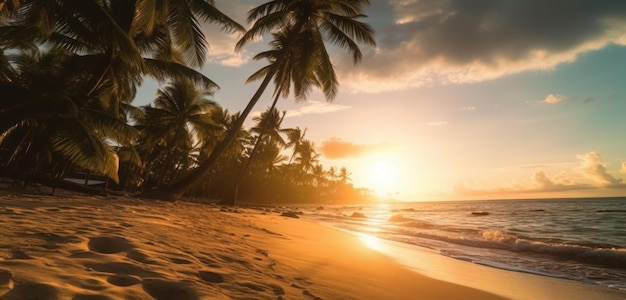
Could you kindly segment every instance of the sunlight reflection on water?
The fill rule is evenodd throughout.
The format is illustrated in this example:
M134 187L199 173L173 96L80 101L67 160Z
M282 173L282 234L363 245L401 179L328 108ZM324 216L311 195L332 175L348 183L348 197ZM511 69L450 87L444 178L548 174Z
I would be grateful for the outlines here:
M374 236L362 233L358 233L359 239L368 247L374 250L383 252L383 244L380 239Z

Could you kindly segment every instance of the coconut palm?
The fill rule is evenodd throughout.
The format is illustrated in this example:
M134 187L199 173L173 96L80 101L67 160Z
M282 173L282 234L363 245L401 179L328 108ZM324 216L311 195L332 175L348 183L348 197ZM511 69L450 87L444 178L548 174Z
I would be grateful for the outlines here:
M346 184L351 180L350 176L351 174L347 169L346 167L342 167L339 172L338 177L341 183Z
M310 171L318 162L319 154L315 151L315 147L314 143L308 140L304 140L301 145L298 152L298 156L296 158L296 163L300 168L300 169L306 173Z
M0 144L13 152L5 164L20 169L37 171L40 166L53 163L52 159L59 158L66 161L65 166L72 165L99 173L117 181L118 159L110 143L126 143L135 136L135 131L115 115L94 104L89 106L79 105L81 98L76 96L73 77L63 65L74 55L60 49L54 49L48 52L42 52L35 50L19 53L11 57L12 62L16 67L16 82L2 84L1 90L6 97L0 108Z
M293 159L297 153L300 146L304 139L306 132L307 129L302 130L298 127L297 127L293 129L289 129L287 132L287 140L288 140L285 146L287 148L293 148L293 152L288 163L289 164L291 164Z
M147 126L154 132L160 135L162 139L154 141L161 144L162 148L166 149L162 159L160 171L157 175L157 186L162 182L168 169L170 169L174 160L174 155L177 151L186 157L194 140L198 141L202 136L197 132L216 125L211 118L212 111L216 108L216 104L207 98L213 95L213 90L198 90L194 83L189 80L179 80L171 83L164 88L159 90L158 95L154 102L154 107L148 104L144 109L148 122Z
M142 81L142 75L150 75L159 80L178 79L185 77L192 78L208 87L215 84L198 72L188 67L201 66L206 55L207 44L206 39L200 28L199 21L217 22L226 31L244 31L242 27L215 8L212 1L203 0L167 1L153 1L147 0L125 1L67 0L63 1L28 1L13 13L14 17L10 26L0 26L0 40L13 44L25 40L34 40L52 47L60 47L79 54L71 66L87 70L90 76L85 76L81 82L87 101L94 101L92 95L104 101L129 101L133 99L135 87Z
M284 132L280 127L285 115L284 111L281 116L279 111L273 107L270 107L258 117L254 117L253 120L257 122L257 125L250 130L256 132L258 136L254 145L245 163L239 173L236 179L234 196L232 205L237 202L239 187L261 144L266 145L265 148L278 146L283 147L286 143L280 134Z
M312 86L317 86L321 88L328 100L332 100L336 95L338 84L332 63L325 47L323 36L327 36L329 41L338 47L347 49L351 52L355 64L360 61L362 54L356 42L374 45L373 31L370 26L357 20L363 17L362 11L364 6L370 3L366 0L273 0L252 9L249 13L248 21L253 24L252 28L246 33L238 43L236 49L241 50L245 45L266 33L274 32L285 39L279 41L282 45L280 50L282 55L272 63L259 87L235 124L235 128L240 128L250 112L281 67L288 66L282 62L297 54L309 59L298 59L298 61L308 61L311 65L315 80L300 82L293 82L294 92L297 99L304 99ZM178 198L187 190L201 179L203 175L211 170L217 159L228 145L234 138L236 132L230 132L214 150L206 161L179 182L169 187L167 194L168 198L174 199ZM294 78L310 78L310 76L298 76Z

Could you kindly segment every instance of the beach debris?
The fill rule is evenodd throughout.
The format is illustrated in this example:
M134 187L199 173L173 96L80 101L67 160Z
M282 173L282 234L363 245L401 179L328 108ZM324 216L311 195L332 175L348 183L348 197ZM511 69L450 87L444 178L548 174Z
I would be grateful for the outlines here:
M359 212L353 212L351 216L349 217L354 218L366 218L368 217L363 214Z
M317 210L324 210L324 207L322 206L320 206L315 209Z
M285 212L281 213L281 216L286 217L292 218L299 219L298 213L297 212L293 212L289 211L290 212Z

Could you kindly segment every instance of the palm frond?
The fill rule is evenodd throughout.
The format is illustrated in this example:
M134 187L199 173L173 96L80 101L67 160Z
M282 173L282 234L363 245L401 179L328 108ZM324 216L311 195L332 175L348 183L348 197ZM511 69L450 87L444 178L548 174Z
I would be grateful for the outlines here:
M221 26L222 31L228 33L245 32L245 28L241 25L223 13L214 6L213 1L199 0L191 0L191 5L194 12L198 15L201 20L205 22L214 23Z
M177 63L145 58L145 70L147 74L162 82L168 79L175 81L178 80L188 79L208 90L215 90L220 87L214 82L201 73L188 67Z

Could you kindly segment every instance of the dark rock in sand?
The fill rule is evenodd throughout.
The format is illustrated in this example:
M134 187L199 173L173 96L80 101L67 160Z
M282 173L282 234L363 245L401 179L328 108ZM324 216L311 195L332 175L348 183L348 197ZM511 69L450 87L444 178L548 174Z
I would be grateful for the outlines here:
M315 209L317 210L324 210L324 207L322 206L320 206Z
M475 216L486 216L490 214L489 212L485 212L480 211L476 212L472 212L471 214Z
M354 218L367 218L364 214L357 212L355 212L349 217Z
M280 215L286 217L299 219L298 213L294 212L284 212Z

